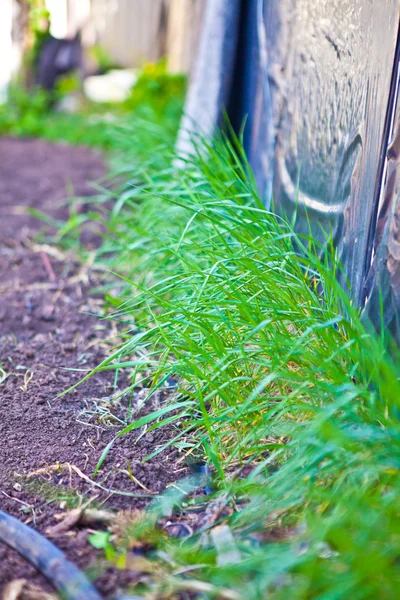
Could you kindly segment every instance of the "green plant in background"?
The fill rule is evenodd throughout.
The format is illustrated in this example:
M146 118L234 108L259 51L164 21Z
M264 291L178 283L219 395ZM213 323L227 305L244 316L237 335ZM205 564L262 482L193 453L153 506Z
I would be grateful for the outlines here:
M79 80L72 75L59 80L55 93L51 97L44 90L36 89L27 90L17 83L10 87L8 103L0 106L0 134L27 137L35 136L52 141L64 141L69 143L93 146L125 157L126 165L132 160L145 162L152 157L154 147L161 142L164 147L173 147L183 109L185 89L185 76L167 75L165 62L160 65L147 65L133 89L129 99L120 105L98 104L83 100L79 111L73 114L56 110L55 105L63 98L79 88Z
M42 121L48 113L48 95L45 91L40 89L26 91L22 86L14 84L9 89L9 98L7 104L0 106L0 130L3 134L12 135L32 136L40 133Z
M126 110L135 111L150 108L158 115L163 115L165 121L171 120L176 121L177 117L180 118L181 113L186 90L186 77L181 74L169 74L167 68L167 60L165 59L155 63L149 63L144 66L125 104Z
M59 78L56 83L55 90L55 101L60 100L66 96L80 91L81 89L81 83L79 75L75 73L70 73Z
M50 35L50 14L45 5L44 0L26 0L26 2L21 2L19 7L20 19L20 24L23 29L23 40L22 44L23 56L22 65L17 77L17 83L22 86L31 86L34 80L34 74L38 61L41 49L44 43Z
M89 57L93 60L97 67L100 73L105 73L109 70L116 67L116 66L112 58L104 47L99 44L97 44L90 47L88 51Z
M68 130L72 142L79 131L73 129L75 115L70 115L66 113L56 113L51 107L67 95L80 89L80 81L74 74L59 79L56 88L50 95L46 90L36 87L27 89L18 83L11 84L8 91L8 102L0 107L0 130L2 134L26 137L52 137L57 140L68 136ZM86 122L86 115L76 119L83 127ZM80 139L82 144L89 128L85 127ZM60 126L60 130L57 134L57 127L64 123L66 124L65 132Z
M29 18L29 27L32 38L32 47L29 53L25 58L29 62L31 67L34 67L37 63L41 49L44 43L50 35L50 14L44 4L41 0L28 0L30 5Z

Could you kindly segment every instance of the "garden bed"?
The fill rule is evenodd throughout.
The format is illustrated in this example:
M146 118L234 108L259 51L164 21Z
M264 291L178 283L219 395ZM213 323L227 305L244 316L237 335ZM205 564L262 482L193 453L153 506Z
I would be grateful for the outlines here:
M55 517L69 509L84 505L103 509L128 510L145 506L154 495L182 475L182 469L168 453L145 464L138 463L168 439L168 430L161 430L141 438L140 445L133 443L132 437L122 438L109 453L94 483L93 473L101 452L116 433L115 425L123 422L127 408L124 398L113 401L123 391L124 379L120 378L116 387L113 372L99 374L61 399L57 397L102 360L118 335L115 325L99 318L103 313L103 300L91 290L101 283L101 273L83 265L70 254L43 242L43 232L50 234L52 229L25 212L27 208L33 208L55 219L67 219L69 207L64 203L70 189L77 196L86 198L96 191L90 183L104 175L104 165L100 155L86 149L39 141L2 138L0 142L0 195L1 199L0 240L0 383L1 400L0 407L0 508L44 533L59 522ZM88 543L89 527L77 524L53 535L55 543L84 570L103 555ZM32 583L44 583L38 575L20 558L0 544L0 591L13 580L23 578ZM106 594L132 578L132 574L114 571L102 575L98 581L99 589ZM83 237L87 249L98 245L97 233L87 229Z

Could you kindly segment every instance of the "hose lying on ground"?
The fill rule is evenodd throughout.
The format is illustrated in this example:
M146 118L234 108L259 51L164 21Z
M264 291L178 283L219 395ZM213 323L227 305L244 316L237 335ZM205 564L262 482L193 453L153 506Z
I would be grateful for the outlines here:
M46 577L64 600L101 600L101 597L85 576L71 563L67 560L63 552L37 532L18 520L0 511L0 541L14 550Z

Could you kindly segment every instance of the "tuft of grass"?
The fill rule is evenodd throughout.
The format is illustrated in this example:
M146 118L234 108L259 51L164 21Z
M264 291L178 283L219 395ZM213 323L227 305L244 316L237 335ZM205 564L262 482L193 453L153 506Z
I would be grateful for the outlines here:
M81 115L47 115L40 97L34 110L40 115L23 123L29 108L18 113L7 131L10 106L0 113L1 130L22 135L31 134L111 149L114 179L112 191L102 190L102 212L107 211L107 193L113 207L102 219L107 231L97 257L121 277L119 287L113 282L103 290L116 318L127 326L122 342L90 376L106 369L129 375L131 400L139 380L150 386L149 394L168 387L170 399L154 413L139 417L133 401L117 437L168 425L176 431L168 446L175 446L182 455L205 460L212 474L211 494L203 498L200 484L185 479L155 502L147 518L127 528L127 541L117 540L116 556L128 558L134 539L151 538L154 547L147 566L151 575L134 590L137 595L197 595L206 598L319 600L397 598L400 579L400 520L398 500L400 491L399 354L386 332L377 335L354 307L346 281L331 241L320 247L310 236L296 236L287 220L268 212L261 203L252 173L238 139L221 136L212 143L197 139L197 152L174 166L171 150L178 122L154 110L154 103L141 104L133 113L109 117L106 109ZM158 530L166 518L195 524L177 541ZM62 230L69 233L82 225L71 220ZM142 89L152 83L146 75ZM179 382L171 392L169 381ZM86 218L100 219L93 211Z
M108 231L100 257L112 256L110 268L121 273L119 294L108 294L117 319L131 322L124 341L91 375L105 369L126 370L132 381L131 392L142 375L156 391L172 377L179 382L168 404L152 414L135 421L135 411L117 436L127 435L146 424L147 431L173 423L177 435L167 444L205 459L214 473L211 503L222 498L231 511L222 520L232 549L227 559L215 521L182 540L161 539L158 556L169 556L173 567L157 586L160 591L195 590L204 597L321 599L396 598L400 577L399 547L400 437L399 409L400 393L398 351L387 335L377 335L352 304L351 290L337 280L346 281L330 239L322 248L309 236L296 236L288 221L268 212L262 204L239 141L221 137L211 144L198 140L196 156L184 160L182 168L143 169L121 188L109 217ZM183 515L193 501L187 492L172 505Z

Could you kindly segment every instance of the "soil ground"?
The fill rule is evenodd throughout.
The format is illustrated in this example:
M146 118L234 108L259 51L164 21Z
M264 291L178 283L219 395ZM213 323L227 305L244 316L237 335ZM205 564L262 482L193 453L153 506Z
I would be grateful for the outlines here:
M0 484L0 508L42 532L59 522L54 517L68 506L75 506L91 500L98 506L116 509L133 509L145 506L152 492L159 492L184 473L176 465L176 451L166 452L146 463L141 460L167 440L168 431L144 435L136 445L134 435L122 437L109 454L96 481L105 488L133 494L132 497L104 491L89 481L103 449L116 433L116 419L124 419L126 411L122 402L113 403L113 399L127 382L120 380L115 388L113 374L96 376L61 399L56 396L79 380L83 371L93 368L103 359L109 347L109 337L118 334L110 321L101 320L102 300L91 291L99 282L99 275L54 247L38 242L37 236L44 224L26 213L26 208L31 207L58 219L65 218L69 212L64 200L73 192L74 196L85 197L98 193L90 183L102 177L105 171L101 157L88 149L31 140L2 139L0 141ZM76 527L56 537L55 542L78 566L85 569L100 556L87 542L88 528ZM22 578L50 590L49 585L23 560L0 543L0 594L12 580ZM134 577L135 573L111 571L100 575L96 581L99 591L108 596ZM97 244L96 235L88 231L85 242L89 247ZM38 476L25 477L41 469Z

